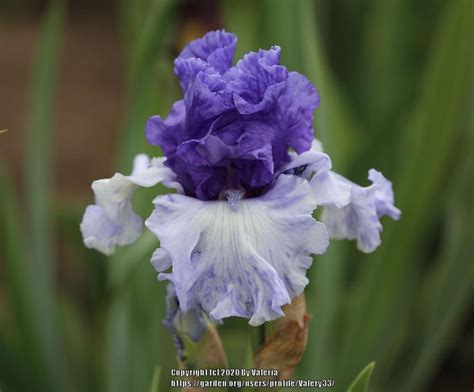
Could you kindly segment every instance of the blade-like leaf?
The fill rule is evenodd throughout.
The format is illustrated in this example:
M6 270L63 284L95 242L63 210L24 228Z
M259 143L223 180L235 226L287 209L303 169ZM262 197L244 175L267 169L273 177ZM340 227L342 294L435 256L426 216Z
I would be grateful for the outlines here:
M350 392L368 392L370 380L375 364L374 362L371 362L359 373L353 382L352 382L347 391Z
M172 11L175 3L170 0L152 0L142 28L137 35L137 38L133 45L128 87L129 93L129 108L126 116L119 148L119 167L121 171L128 171L134 156L139 153L145 151L147 145L144 135L144 128L147 117L151 115L150 110L151 101L155 96L158 85L154 70L158 56L162 52L167 35L171 29L173 21Z
M0 217L3 249L1 253L4 259L6 289L8 295L10 311L14 318L16 328L19 333L18 339L21 343L19 348L30 363L33 374L39 378L34 380L36 385L46 387L47 381L42 379L40 372L35 374L34 369L41 366L41 346L39 342L42 337L37 335L41 328L37 325L39 321L35 309L35 282L26 263L27 259L25 235L20 223L23 218L18 203L14 187L7 168L3 168L4 173L0 179ZM7 345L1 350L8 350Z
M351 157L357 150L356 143L351 142L358 127L358 122L331 69L325 52L323 48L320 29L316 12L320 10L313 1L302 1L297 3L299 8L299 40L305 43L302 58L305 73L316 85L321 96L321 105L316 111L315 129L316 137L321 139L325 148L330 154L336 168L343 172ZM337 320L337 312L340 306L343 293L342 280L346 269L345 257L347 253L347 244L339 243L333 243L327 253L323 256L315 258L315 262L309 273L310 282L308 300L308 311L313 317L309 330L308 345L303 366L306 376L312 376L316 373L320 377L329 377L333 371L334 364L337 360L336 347L334 339L335 327Z
M166 335L159 321L164 317L165 305L164 286L158 287L155 274L149 262L153 249L159 243L149 234L130 247L119 251L110 261L109 269L114 297L107 318L107 337L105 361L107 390L113 391L148 390L153 371L153 364L158 364L165 375L169 374L167 370L174 358ZM153 0L145 11L144 20L131 42L130 59L126 62L130 64L128 95L129 108L126 117L118 155L121 171L128 172L134 155L143 152L152 152L155 157L159 149L147 147L144 135L144 128L147 118L161 109L164 113L174 96L174 89L168 86L171 69L158 73L158 59L166 60L165 43L173 30L174 18L173 10L177 3L170 0ZM146 198L150 192L139 192L134 199L134 206L139 213L152 208L151 197ZM156 194L158 190L154 188L150 191ZM160 94L160 101L156 99L156 94ZM146 207L144 201L150 202Z
M321 96L321 103L315 114L315 127L316 137L322 141L325 149L330 155L336 169L343 170L345 166L356 153L358 148L356 135L359 127L359 121L331 69L323 46L320 32L317 27L317 9L314 1L300 1L295 4L299 10L298 17L299 33L296 40L305 43L302 53L303 68L306 75L316 86ZM273 2L274 5L285 2Z
M259 40L259 18L260 14L256 10L256 5L258 9L259 4L251 0L224 0L220 2L226 29L230 32L234 33L238 38L238 43L234 58L234 62L238 59L242 58L247 52L257 50L260 43ZM235 12L236 6L238 6L239 12Z
M27 139L25 164L26 194L28 218L28 236L30 240L29 253L29 269L34 272L35 287L36 293L34 297L34 324L37 330L43 365L46 369L46 375L52 383L51 389L64 391L67 378L65 363L60 352L60 334L57 327L57 316L55 306L54 261L52 242L52 227L49 195L51 191L52 155L52 121L53 97L62 24L64 17L64 4L59 1L53 1L44 20L33 71L27 131ZM17 262L25 263L25 258Z
M446 229L447 238L445 248L441 253L432 277L428 277L428 283L424 288L422 297L426 300L422 303L425 311L422 328L417 338L418 350L414 353L407 369L408 376L399 378L404 381L401 385L401 390L408 391L417 391L422 389L427 382L430 375L439 363L442 353L447 350L453 336L458 336L458 332L473 303L474 286L471 284L474 280L474 265L471 259L474 252L472 240L472 223L473 209L472 196L474 192L473 186L474 168L472 155L469 151L466 161L461 163L449 202L450 207L447 212L449 219ZM472 146L472 137L467 144Z
M158 366L156 366L153 375L152 380L150 385L149 392L159 392L160 378L161 368Z
M403 158L400 163L399 175L395 178L394 185L397 203L403 214L400 222L388 225L383 235L384 244L363 268L354 295L358 299L345 325L349 326L345 342L345 355L341 365L341 378L348 369L353 370L376 353L381 369L385 369L383 360L391 356L392 342L398 332L393 320L394 314L402 320L406 320L406 314L410 309L409 303L411 296L408 292L407 278L417 276L413 273L419 264L418 242L422 239L426 230L436 217L435 212L442 201L443 193L447 187L444 181L449 177L449 171L459 157L455 150L465 127L465 114L472 88L472 56L467 55L471 51L470 42L464 38L472 35L472 24L470 19L471 3L467 1L454 1L446 4L446 12L434 41L422 86L419 100L407 124L404 135L406 139L400 154ZM439 99L439 91L443 91L443 100Z

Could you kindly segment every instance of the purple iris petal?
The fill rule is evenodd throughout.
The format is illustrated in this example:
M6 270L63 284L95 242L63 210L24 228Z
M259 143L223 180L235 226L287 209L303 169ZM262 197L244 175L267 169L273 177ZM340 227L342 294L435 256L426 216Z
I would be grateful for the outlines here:
M260 193L272 184L283 166L290 160L288 149L292 148L299 154L310 148L313 137L313 112L320 102L316 90L306 78L295 72L290 72L280 64L280 47L249 53L232 68L231 64L236 42L235 36L223 31L215 31L189 44L175 61L175 71L180 80L185 98L174 105L170 114L165 120L158 116L153 117L147 122L146 135L149 143L161 146L166 157L166 165L175 172L187 195L204 200L214 200L222 196L229 187L243 190L249 194Z
M310 148L314 138L313 123L313 112L319 105L320 97L314 85L306 78L302 75L296 72L291 72L287 80L285 89L278 100L277 112L278 121L284 124L287 130L288 137L287 141L289 146L293 148L298 154L302 153Z
M237 37L233 34L220 30L207 33L204 37L193 41L184 48L176 60L191 59L199 59L207 63L221 73L223 73L231 66L237 42Z
M146 137L149 144L158 145L163 149L163 153L167 156L172 156L176 151L176 149L181 140L185 137L184 132L184 124L186 113L186 111L183 100L179 100L173 104L172 108L167 118L164 121L159 115L153 116L148 120L146 127Z
M224 75L228 83L226 87L227 93L232 96L237 110L240 114L252 114L260 111L269 109L276 101L285 87L285 83L288 77L288 70L283 66L279 65L280 57L280 47L274 47L269 50L262 50L249 53Z

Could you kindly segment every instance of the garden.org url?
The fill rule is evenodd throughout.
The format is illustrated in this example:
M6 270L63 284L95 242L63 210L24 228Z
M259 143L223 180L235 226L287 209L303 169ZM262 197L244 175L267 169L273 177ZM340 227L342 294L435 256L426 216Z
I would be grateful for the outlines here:
M335 380L323 379L325 380L245 380L171 380L171 387L190 388L194 388L198 387L203 388L213 388L218 387L223 388L232 387L236 387L240 388L244 387L273 388L289 387L304 388L332 388L335 384Z

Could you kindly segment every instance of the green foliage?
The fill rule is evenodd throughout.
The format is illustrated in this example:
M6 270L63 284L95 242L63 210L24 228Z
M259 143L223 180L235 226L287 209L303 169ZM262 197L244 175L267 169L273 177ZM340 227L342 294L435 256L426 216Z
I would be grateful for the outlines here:
M371 377L375 365L374 361L365 367L357 376L348 388L347 392L369 392L369 385Z
M153 372L153 377L150 385L149 392L159 392L160 378L161 369L158 367L156 367L154 373Z
M43 20L31 83L27 132L26 155L24 172L26 195L27 225L21 224L26 218L22 216L18 207L12 184L7 177L4 181L5 196L3 200L3 207L6 238L6 253L8 281L12 300L13 311L17 314L19 326L24 332L24 336L18 337L26 359L35 365L32 372L38 383L48 389L59 391L66 387L69 383L60 342L61 334L57 324L57 301L55 289L51 210L49 200L49 194L51 186L50 175L52 167L51 158L53 95L56 76L56 66L64 9L61 2L52 2Z
M214 27L225 27L239 36L237 55L274 44L282 46L282 60L290 69L302 72L317 85L322 100L315 117L315 132L331 156L336 170L363 183L369 167L379 168L394 182L396 204L403 211L400 222L384 221L383 245L370 257L357 252L353 243L333 242L327 254L314 260L306 296L311 319L307 350L295 378L336 380L335 390L344 390L361 368L371 361L350 386L349 391L366 391L375 363L379 364L369 389L388 391L427 391L454 346L461 352L473 295L474 266L472 262L473 126L472 101L473 95L472 4L470 0L373 1L247 0L223 0L215 4L221 11ZM158 282L148 259L159 243L149 232L136 243L108 259L83 248L78 230L81 213L74 205L52 203L52 123L54 91L65 6L52 1L43 21L33 68L25 142L24 199L6 164L0 172L0 258L2 263L0 321L0 389L7 390L70 391L169 391L170 367L176 367L174 345L161 322L165 314L165 285ZM129 172L133 155L143 151L157 156L156 149L146 145L143 132L146 119L153 114L165 114L181 93L172 75L172 61L186 22L178 2L170 0L125 1L120 2L118 19L125 48L127 103L121 136L117 142L116 169ZM63 233L75 259L62 261L87 279L87 310L71 295L58 289L55 227ZM252 330L243 320L228 320L220 329L231 367L250 367ZM155 189L136 194L136 209L144 216L150 213ZM197 14L191 23L207 28Z

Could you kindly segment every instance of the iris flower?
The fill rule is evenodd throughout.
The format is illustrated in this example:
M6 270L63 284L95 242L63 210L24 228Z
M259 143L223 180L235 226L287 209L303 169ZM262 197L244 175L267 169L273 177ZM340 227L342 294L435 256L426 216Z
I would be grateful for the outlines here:
M168 280L181 312L202 312L215 321L232 316L246 317L253 326L284 316L282 306L301 294L308 283L306 272L312 263L312 254L320 255L326 251L330 237L354 239L362 252L372 252L380 245L381 217L385 215L397 220L401 212L395 207L391 183L379 171L369 170L370 186L364 187L355 184L331 170L331 160L314 138L313 115L319 104L319 94L310 81L300 73L288 71L280 62L279 46L248 53L232 67L237 37L225 31L214 31L188 44L175 61L175 70L183 91L183 99L174 103L168 117L152 116L147 123L145 132L148 143L161 147L164 157L151 159L144 155L137 155L131 175L115 174L112 178L94 181L95 204L87 207L81 226L85 245L107 254L113 253L116 246L131 244L141 235L143 221L132 210L131 197L137 187L151 187L160 182L177 192L155 197L154 211L144 224L161 242L151 258L160 280ZM312 215L317 208L323 208L321 221L315 220Z

